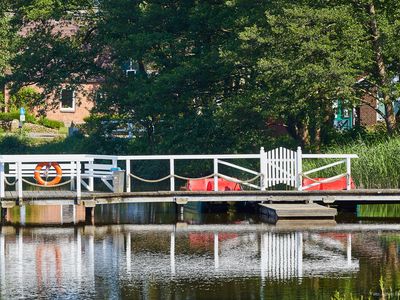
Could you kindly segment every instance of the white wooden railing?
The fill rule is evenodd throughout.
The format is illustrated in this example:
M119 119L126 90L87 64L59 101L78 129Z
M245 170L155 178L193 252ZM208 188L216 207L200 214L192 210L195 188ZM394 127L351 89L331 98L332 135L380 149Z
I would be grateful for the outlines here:
M266 190L278 185L278 187L285 186L299 190L303 190L345 176L347 181L347 189L350 189L351 167L351 159L358 156L353 154L303 154L300 147L296 152L282 147L266 152L262 147L259 154L231 154L209 155L130 155L126 156L110 155L90 155L86 154L76 155L61 154L57 155L0 155L0 198L5 198L6 186L10 186L18 192L18 197L22 199L24 184L36 185L33 178L35 164L42 162L58 162L63 168L63 184L70 183L70 190L76 191L77 199L81 198L82 186L89 191L95 191L95 178L101 179L101 182L114 192L112 183L113 175L112 169L119 167L125 170L125 192L132 192L132 179L153 183L169 180L169 191L176 191L176 179L185 180L198 179L198 176L186 177L176 171L176 161L188 161L199 160L212 162L213 172L200 178L213 178L214 186L214 191L218 191L218 179L221 178L238 183L249 188L261 190ZM169 174L161 178L143 178L134 173L135 163L144 161L166 161L169 165ZM340 165L341 163L346 165L345 173L333 176L303 187L303 178L320 171ZM338 161L310 170L303 171L303 163L304 159L338 159ZM220 173L221 166L234 170L239 171L243 178L238 178L228 174ZM252 170L247 167L249 160L255 166ZM246 164L239 165L238 161L246 162ZM54 171L50 171L49 175L55 175Z

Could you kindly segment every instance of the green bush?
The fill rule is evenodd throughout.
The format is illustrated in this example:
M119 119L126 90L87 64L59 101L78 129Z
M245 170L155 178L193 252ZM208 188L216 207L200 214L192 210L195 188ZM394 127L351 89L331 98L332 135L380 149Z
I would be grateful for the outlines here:
M0 113L0 120L3 121L10 121L15 120L13 119L19 120L20 116L19 112L10 112L6 113ZM34 123L36 123L36 120L34 116L30 114L26 114L25 117L25 122Z
M64 127L64 123L56 120L53 120L43 117L38 120L38 124L39 124L46 127L54 129L61 129L59 128Z

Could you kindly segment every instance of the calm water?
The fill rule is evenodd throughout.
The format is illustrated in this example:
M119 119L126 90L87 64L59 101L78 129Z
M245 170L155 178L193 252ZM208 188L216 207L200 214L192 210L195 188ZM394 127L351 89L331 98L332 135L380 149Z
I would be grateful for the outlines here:
M177 222L172 208L167 205L121 205L97 207L95 217L95 225L82 225L82 211L73 211L71 207L51 207L9 211L7 224L1 227L0 242L0 299L58 298L75 299L309 299L330 299L338 292L346 298L372 295L375 300L381 298L380 277L388 293L395 294L400 287L400 227L393 218L389 223L382 219L358 219L356 212L339 216L337 225L332 222L279 223L275 226L267 225L255 214L238 214L233 212L216 214L185 213L183 222ZM47 221L50 226L39 226L34 224Z

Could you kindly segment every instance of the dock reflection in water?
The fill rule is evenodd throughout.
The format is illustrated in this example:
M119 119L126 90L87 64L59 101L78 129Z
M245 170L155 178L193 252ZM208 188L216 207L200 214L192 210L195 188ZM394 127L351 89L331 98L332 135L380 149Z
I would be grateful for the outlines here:
M1 299L46 297L87 298L120 298L127 292L148 299L154 290L185 295L181 288L203 289L204 285L229 285L236 281L242 284L248 280L259 278L264 282L312 276L325 276L332 273L338 276L350 274L359 270L359 261L351 256L351 234L345 234L346 239L337 239L328 233L292 232L285 233L263 232L230 232L221 227L223 231L203 232L200 225L195 231L180 230L172 225L112 225L98 227L90 226L75 228L25 228L3 227L0 236L0 265Z
M22 298L113 299L295 299L330 299L337 291L350 297L365 296L371 292L378 292L381 275L387 288L396 291L399 287L396 278L400 277L400 224L336 224L332 222L325 226L316 220L314 228L311 221L296 224L283 222L277 226L267 225L258 220L257 215L221 214L185 214L185 223L176 223L171 206L122 205L96 208L95 226L66 226L75 216L68 207L55 207L36 212L28 209L21 213L18 209L8 212L8 221L16 222L27 226L0 226L0 299ZM47 218L53 226L37 226ZM63 227L53 225L64 223Z

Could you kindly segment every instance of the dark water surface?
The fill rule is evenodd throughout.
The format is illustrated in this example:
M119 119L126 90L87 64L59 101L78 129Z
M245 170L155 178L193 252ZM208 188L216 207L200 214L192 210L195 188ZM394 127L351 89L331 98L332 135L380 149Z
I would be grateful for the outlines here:
M310 299L329 299L338 294L344 299L372 296L372 299L380 299L382 295L381 283L387 298L397 294L400 284L400 226L392 215L389 223L383 219L364 219L357 217L359 209L349 213L341 213L336 224L328 221L280 222L275 226L266 224L257 213L239 214L233 211L213 214L190 212L184 213L184 221L177 222L174 208L169 205L121 205L97 207L95 214L95 225L85 225L79 222L84 220L83 212L70 207L20 208L8 211L7 222L1 227L0 242L0 299L60 298L65 299ZM46 222L52 226L37 225Z

